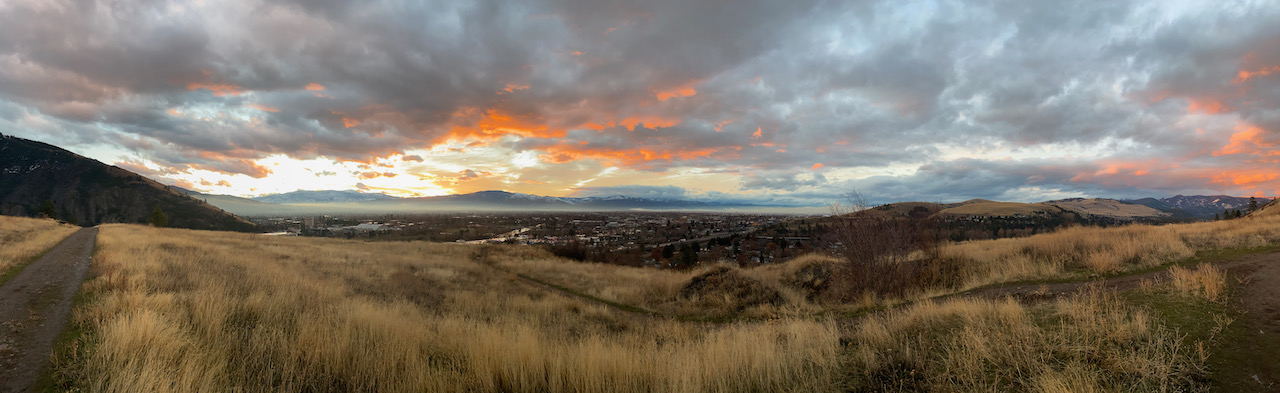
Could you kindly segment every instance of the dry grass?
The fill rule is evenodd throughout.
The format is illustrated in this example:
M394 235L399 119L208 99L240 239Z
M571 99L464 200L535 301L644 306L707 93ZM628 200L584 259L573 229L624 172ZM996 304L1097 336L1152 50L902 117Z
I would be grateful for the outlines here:
M1051 204L1072 211L1086 215L1128 218L1143 217L1166 217L1171 214L1143 205L1122 203L1112 199L1084 199L1078 200L1055 201Z
M787 263L768 265L743 270L730 264L710 264L684 271L585 263L570 263L547 256L539 258L498 258L494 264L503 270L528 276L546 282L553 282L602 299L643 308L667 315L717 318L735 316L754 318L766 318L807 314L819 311L822 307L812 300L805 288L797 286L793 279L797 270L815 261L830 262L833 258L809 254ZM769 291L777 291L782 297L782 301L744 304L738 296L732 296L727 290L716 298L680 296L680 291L696 277L718 269L730 269L734 274L755 282L746 285L761 285Z
M1235 220L1158 226L1140 225L1107 228L1075 227L1033 237L970 242L950 245L942 250L943 257L962 261L966 276L958 289L964 290L991 284L1023 280L1077 278L1139 270L1191 257L1198 252L1228 249L1261 247L1280 241L1280 216L1258 216Z
M1227 285L1226 273L1218 267L1208 264L1202 264L1193 270L1176 266L1170 269L1171 282L1173 287L1177 292L1187 296L1200 297L1211 302L1216 302L1222 299Z
M56 220L5 216L0 216L0 277L5 276L10 270L27 262L50 249L80 228L66 224L59 224Z
M1206 345L1187 342L1145 311L1125 306L1114 295L1095 290L1073 298L1029 307L1010 301L966 300L923 303L841 325L817 315L824 311L889 304L891 300L868 298L835 307L817 298L830 276L822 269L839 261L814 254L781 264L744 269L719 264L686 272L567 262L536 248L418 243L371 243L107 225L100 234L93 277L84 287L88 300L74 311L75 321L86 333L55 361L62 387L97 392L152 391L326 391L679 392L880 390L1003 391L1176 391L1192 388L1190 380L1202 373L1203 356L1188 355L1188 348ZM1267 245L1280 239L1280 218L1257 217L1222 222L1154 227L1078 228L1026 238L948 245L942 256L965 262L963 288L1024 279L1076 277L1155 266L1206 250ZM524 282L517 273L600 298L673 315L737 315L760 321L711 324L625 313ZM714 269L723 271L724 294L743 287L776 292L780 298L747 306L718 292L681 294L691 280ZM1185 272L1185 292L1208 298L1222 296L1220 282L1207 267ZM944 290L924 288L906 298L928 297Z
M1145 312L1125 306L1114 294L1094 289L1071 298L1028 308L1012 300L1001 301L962 299L942 303L926 302L907 309L867 318L852 333L849 355L853 375L849 382L853 391L1030 391L1059 392L1178 391L1194 387L1193 379L1203 372L1203 358L1196 356L1178 334L1162 326Z
M1010 202L999 202L983 200L973 200L965 203L959 206L943 209L940 214L995 216L1030 215L1041 214L1047 212L1057 212L1062 210L1051 206L1040 204L1033 204Z
M108 225L100 233L94 276L84 287L89 300L74 310L74 320L85 332L55 364L62 387L96 392L181 391L349 391L657 392L830 391L839 378L838 328L830 321L792 319L710 326L626 315L524 283L479 261L549 263L543 253L517 247L492 247L480 254L477 247L423 243L369 243Z

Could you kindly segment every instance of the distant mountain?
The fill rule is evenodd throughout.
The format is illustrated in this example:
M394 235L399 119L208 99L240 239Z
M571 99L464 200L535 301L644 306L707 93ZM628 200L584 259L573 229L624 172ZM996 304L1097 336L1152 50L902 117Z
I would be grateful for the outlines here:
M46 201L51 202L57 218L85 226L107 223L145 223L155 207L159 207L167 216L169 226L182 228L244 231L255 231L255 225L227 212L132 172L72 153L52 145L16 137L0 135L0 214L20 216L35 216Z
M188 190L177 187L172 188L193 198L217 207L228 212L243 216L254 215L261 215L279 211L280 205L262 202L251 199L225 195L200 193L196 191Z
M359 202L395 199L399 198L379 193L366 193L355 191L322 190L316 191L299 190L286 193L266 195L252 198L252 200L265 203L278 204L336 203Z
M1177 196L1159 199L1151 198L1144 198L1127 202L1139 204L1170 213L1175 217L1180 217L1200 219L1212 218L1216 214L1221 213L1225 210L1247 210L1251 198L1221 195L1211 196L1189 196L1177 195ZM1257 198L1257 203L1261 206L1270 202L1271 198Z
M412 198L401 198L380 194L362 193L354 191L302 191L258 197L249 199L230 196L203 194L191 191L192 196L238 214L254 216L273 215L330 214L456 211L613 211L636 210L672 211L687 210L708 211L764 209L785 207L706 201L655 199L622 196L586 197L551 197L501 191L483 191L465 194Z

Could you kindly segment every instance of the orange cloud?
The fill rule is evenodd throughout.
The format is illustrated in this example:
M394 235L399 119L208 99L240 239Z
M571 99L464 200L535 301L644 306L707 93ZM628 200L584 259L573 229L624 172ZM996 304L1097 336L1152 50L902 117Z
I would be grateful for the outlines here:
M234 84L206 83L189 83L186 88L190 91L204 89L212 92L214 96L224 96L231 95L233 96L242 94L246 91L241 87Z
M1237 77L1232 82L1236 84L1242 83L1254 77L1267 76L1277 73L1280 73L1280 66L1273 66L1271 67L1266 67L1255 70L1256 71L1241 70L1237 73Z
M661 90L655 90L654 93L656 97L659 101L665 101L672 98L681 97L689 97L697 94L697 90L693 87L701 81L694 79L675 87Z
M217 153L207 152L203 152L198 155L205 158L220 162L216 165L194 164L187 164L189 168L229 174L243 174L255 178L263 178L273 173L271 169L246 159L229 159L225 156Z
M1189 104L1185 110L1190 113L1201 112L1208 114L1218 114L1233 110L1233 109L1217 100L1211 99L1200 99L1188 98Z
M677 118L666 118L659 116L634 116L615 121L610 121L606 123L588 123L584 127L599 131L617 126L622 126L633 132L636 127L642 125L649 128L662 128L675 126L681 123L681 119Z
M1213 176L1212 182L1217 184L1237 186L1246 186L1246 188L1255 188L1258 184L1274 181L1280 178L1280 174L1270 170L1242 170L1244 171L1222 172Z
M546 148L545 154L538 156L544 162L560 164L583 159L596 159L617 166L643 166L647 163L654 161L690 160L700 158L711 157L720 152L720 149L709 148L690 150L686 151L665 149L641 148L623 150L607 149L599 149L565 144Z
M247 104L252 108L267 112L271 112L275 113L280 111L280 109L259 104L254 103Z
M451 129L450 138L458 138L475 137L483 139L494 139L507 135L518 135L524 137L555 138L563 137L566 131L562 129L553 129L539 116L513 113L494 108L481 111L477 108L463 108L456 111L453 116L455 123L460 123Z
M751 136L753 139L762 137L762 128L760 127L758 127L755 133L754 132Z
M1237 154L1274 155L1278 152L1269 150L1264 154L1263 150L1275 147L1280 141L1266 141L1267 131L1259 127L1248 124L1240 124L1235 127L1236 132L1233 133L1229 140L1228 144L1221 149L1212 153L1213 156L1217 156Z
M1069 180L1075 182L1094 181L1109 184L1123 184L1131 186L1150 181L1159 180L1148 177L1153 171L1169 173L1167 172L1176 166L1154 160L1144 161L1112 161L1099 162L1100 167L1094 173L1080 173ZM1139 178L1147 178L1145 180Z
M722 132L724 127L736 121L737 120L730 119L732 120L726 120L715 124L714 128L716 132Z
M508 93L512 93L516 91L525 90L529 89L531 87L526 84L522 84L508 83L503 90L498 93L502 95L502 92Z
M304 87L305 90L310 91L319 91L326 90L326 87L317 83L310 83Z
M821 163L816 163L809 169L813 170L817 170L823 168L824 165Z

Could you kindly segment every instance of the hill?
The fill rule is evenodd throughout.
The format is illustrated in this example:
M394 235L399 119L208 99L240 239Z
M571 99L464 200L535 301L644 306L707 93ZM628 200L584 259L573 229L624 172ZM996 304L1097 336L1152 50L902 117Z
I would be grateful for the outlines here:
M940 214L978 216L1012 216L1016 215L1033 216L1044 216L1061 214L1063 209L1052 206L1048 206L1041 204L1036 204L1009 202L1000 202L978 199L963 202L956 206L941 210Z
M57 218L81 225L90 226L105 223L145 223L155 207L159 207L168 216L168 225L181 228L244 231L252 231L256 228L254 224L211 205L192 198L181 192L129 171L78 155L52 145L20 138L0 135L0 214L18 216L34 216L40 214L41 207L47 201L51 202Z
M1129 220L1138 219L1155 219L1171 217L1170 213L1146 206L1112 199L1098 198L1072 198L1068 199L1042 202L1042 204L1053 206L1075 212L1086 217L1104 217Z

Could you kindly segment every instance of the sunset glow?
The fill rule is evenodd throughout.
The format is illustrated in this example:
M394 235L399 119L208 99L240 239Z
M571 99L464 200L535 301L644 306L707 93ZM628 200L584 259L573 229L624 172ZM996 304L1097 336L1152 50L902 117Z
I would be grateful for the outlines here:
M344 4L281 3L256 0L217 2L105 2L89 7L59 1L0 4L0 132L47 142L173 185L205 192L249 196L305 189L357 190L415 197L494 190L556 196L677 190L682 197L821 206L857 190L877 203L907 200L956 201L974 198L1026 201L1071 197L1133 198L1201 194L1271 195L1280 193L1280 37L1280 4L1239 2L1174 4L1158 1L1016 6L977 2L887 1L866 7L836 2L752 2L726 10L707 2L599 4L590 8L544 1ZM1187 32L1214 32L1211 39Z

